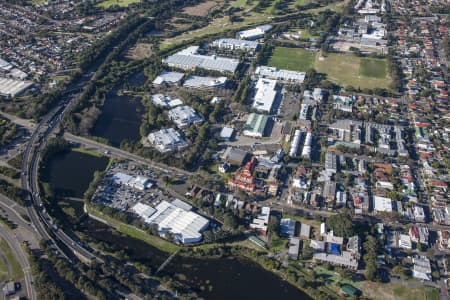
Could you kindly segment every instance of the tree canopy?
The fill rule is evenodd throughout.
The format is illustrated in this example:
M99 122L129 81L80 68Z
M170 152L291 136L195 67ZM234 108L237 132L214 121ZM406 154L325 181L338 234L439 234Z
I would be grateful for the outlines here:
M352 220L352 215L350 211L349 210L345 210L345 211L327 218L326 223L327 227L331 229L334 233L336 236L340 236L346 238L347 238L354 235L355 233L354 226Z

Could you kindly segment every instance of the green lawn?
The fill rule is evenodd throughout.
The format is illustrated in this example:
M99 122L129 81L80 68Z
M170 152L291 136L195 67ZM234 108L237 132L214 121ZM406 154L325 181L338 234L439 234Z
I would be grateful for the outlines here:
M102 219L107 222L110 226L115 227L117 231L127 235L134 238L141 240L163 251L171 253L178 251L180 247L175 244L156 236L151 235L130 225L126 224L104 214L98 211L90 206L86 206L89 213Z
M126 224L122 224L116 229L120 232L127 235L132 237L143 241L163 251L172 253L178 251L180 247L172 243L159 237L151 235L145 232L141 231L137 229L132 226Z
M296 0L292 3L296 6L301 6L305 5L309 3L309 0Z
M387 69L386 60L382 59L367 58L363 58L361 61L360 66L360 74L363 76L379 78L386 78L386 73Z
M4 260L1 257L0 259L0 282L2 282L8 280L8 274L7 267Z
M301 48L296 48L276 47L273 54L270 59L268 65L282 69L290 70L295 71L301 71L305 72L309 69L314 67L315 53L307 51Z
M287 248L288 239L286 238L276 237L272 237L271 245L269 248L270 251L274 252L283 250Z
M131 4L141 2L141 0L106 0L102 2L97 5L104 8L107 8L114 5L117 5L121 7L126 7L130 5Z
M104 156L100 153L96 151L85 149L87 148L72 148L72 152L73 151L77 152L82 153L96 157L102 157Z
M162 40L160 44L160 50L163 50L169 48L174 45L186 43L188 41L195 38L202 37L209 35L222 33L233 30L238 31L243 27L252 26L256 27L260 25L265 24L270 21L268 17L263 15L259 13L251 12L243 18L243 22L231 22L229 17L225 16L213 19L207 26L197 29L188 31L173 37Z
M15 281L20 280L24 275L23 271L21 266L17 260L11 249L5 240L1 239L0 240L0 250L2 251L6 258L11 268L11 272L12 272L11 276L12 278L11 279Z
M302 30L298 30L301 32L300 36L303 40L304 39L319 38L318 37L317 35L312 35L310 31L307 29L300 29Z
M424 286L420 288L416 288L412 289L404 286L396 286L398 287L393 288L393 292L396 297L403 299L417 299L438 300L439 298L439 294L437 289L436 288L428 287ZM414 291L415 296L412 296L412 291Z
M351 54L330 53L325 57L317 55L315 63L315 69L319 72L327 74L327 78L343 86L352 86L356 88L367 88L371 89L376 88L388 88L390 80L386 74L386 63L383 59L361 58Z
M236 0L230 3L231 8L232 7L240 8L241 7L246 7L247 0Z

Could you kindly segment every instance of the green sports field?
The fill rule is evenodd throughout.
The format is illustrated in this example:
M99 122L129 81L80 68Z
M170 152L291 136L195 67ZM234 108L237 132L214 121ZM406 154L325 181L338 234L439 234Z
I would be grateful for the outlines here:
M309 69L314 67L314 64L316 53L314 52L307 51L301 48L296 48L276 47L269 61L268 65L271 66L276 67L280 69L284 69L296 71L301 71L305 72Z
M389 88L390 79L387 73L386 59L366 58L356 56L352 54L330 53L323 57L318 53L299 48L276 47L268 63L269 66L295 71L306 71L311 68L315 68L318 72L327 74L327 78L343 86L352 86L356 88Z
M376 88L389 88L390 79L387 74L386 59L363 58L350 54L330 53L324 57L317 55L315 62L315 69L319 72L327 74L327 78L343 86L352 86L356 88L367 88L371 89Z
M364 58L362 58L360 64L360 74L363 76L379 78L386 78L386 74L387 68L386 62L384 59Z

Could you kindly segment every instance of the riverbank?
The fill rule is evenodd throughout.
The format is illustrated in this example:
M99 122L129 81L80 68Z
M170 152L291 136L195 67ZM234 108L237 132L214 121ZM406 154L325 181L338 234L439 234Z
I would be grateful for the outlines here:
M87 214L94 219L114 228L119 232L133 238L140 240L157 249L166 253L171 254L178 252L176 256L199 259L203 260L208 259L215 260L223 258L234 258L232 257L247 259L270 273L287 282L295 288L311 297L317 296L313 288L308 288L307 284L315 279L303 272L299 275L295 276L289 276L288 273L293 273L295 269L289 268L282 270L279 262L272 258L268 258L268 252L245 247L243 243L236 243L206 244L190 246L178 246L159 237L155 236L133 226L126 224L107 215L99 211L95 208L85 203L84 209Z
M122 222L111 217L99 211L93 207L87 204L84 205L84 210L88 215L94 219L114 228L119 232L142 241L164 252L171 253L178 251L181 247L169 242L159 237L151 235L142 230L135 227Z

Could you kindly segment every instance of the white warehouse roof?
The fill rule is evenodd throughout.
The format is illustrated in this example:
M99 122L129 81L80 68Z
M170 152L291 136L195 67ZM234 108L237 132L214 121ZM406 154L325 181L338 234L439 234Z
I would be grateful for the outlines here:
M156 211L148 220L147 223L152 224L152 223L157 224L161 235L163 235L167 232L172 232L181 243L193 243L201 241L202 236L201 232L207 228L210 222L205 218L191 211L187 211L166 201L163 201L155 207Z
M126 174L118 172L119 173L117 173L113 175L113 179L116 184L125 185L141 190L148 189L146 188L151 188L153 185L148 178L140 176L136 176L136 177Z
M220 57L214 55L210 56L197 54L199 46L192 46L170 56L162 61L166 63L170 66L185 69L191 69L200 68L208 70L214 70L224 72L229 72L234 73L239 65L239 61L235 59Z
M305 78L306 74L305 72L301 72L279 69L278 69L274 67L262 66L258 66L255 71L255 75L268 78L286 81L292 81L300 83L304 83L303 82Z
M134 206L133 205L132 210L138 215L146 221L148 220L148 218L156 212L156 210L148 205L140 202L139 202Z
M19 94L20 94L32 85L33 85L33 83L29 81L23 81L0 77L0 95L14 97Z
M262 25L252 29L241 31L237 33L237 37L240 39L256 39L261 37L272 28L272 25Z
M197 76L191 75L184 83L184 87L200 88L217 87L221 87L226 84L227 78L225 77L213 77Z
M270 113L277 94L276 87L277 81L275 80L260 78L257 83L255 89L256 89L256 93L254 97L254 101L253 106L256 110L262 111Z

